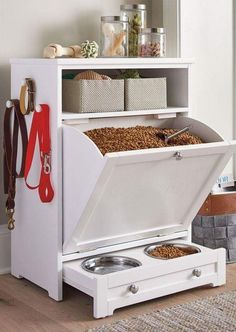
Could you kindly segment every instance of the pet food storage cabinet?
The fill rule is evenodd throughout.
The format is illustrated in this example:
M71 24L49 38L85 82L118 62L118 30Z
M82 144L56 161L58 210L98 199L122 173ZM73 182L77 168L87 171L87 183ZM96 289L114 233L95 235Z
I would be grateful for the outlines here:
M36 103L49 104L51 111L50 115L52 150L52 181L55 192L54 201L48 204L42 204L36 192L29 191L21 178L17 182L16 205L16 228L12 233L12 274L18 278L23 277L46 289L51 297L57 300L62 300L62 280L94 298L94 316L97 318L111 315L115 309L124 306L206 284L217 286L225 283L225 249L212 250L198 246L201 251L196 254L165 261L151 258L144 254L144 249L148 244L169 241L190 243L190 224L214 183L233 153L235 142L228 142L206 125L190 117L191 103L191 60L181 59L121 59L12 59L12 98L18 98L22 80L26 77L34 78L36 85ZM114 74L118 70L128 68L137 69L146 77L167 77L167 109L130 111L110 113L83 114L63 113L62 106L62 74L73 71L78 72L82 70L99 70L106 74ZM165 127L182 128L188 125L192 126L191 131L203 139L205 144L110 153L103 156L95 145L82 131L107 126L134 126L136 125L149 125ZM105 275L98 275L82 270L81 263L85 258L102 254L109 254L135 258L141 262L141 266L132 269ZM30 175L31 182L37 182L39 170L36 162ZM31 114L27 118L27 125L31 124Z

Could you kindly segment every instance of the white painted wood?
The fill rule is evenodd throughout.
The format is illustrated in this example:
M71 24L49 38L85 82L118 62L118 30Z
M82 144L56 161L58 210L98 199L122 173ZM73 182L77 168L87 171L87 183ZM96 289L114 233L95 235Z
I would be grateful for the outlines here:
M177 114L175 113L166 113L164 114L157 114L155 117L155 118L160 119L164 119L175 118Z
M2 274L9 273L11 270L11 251L10 253L11 243L10 232L7 228L7 225L0 225L0 275Z
M186 231L181 231L166 235L162 234L155 237L150 237L139 240L136 240L135 243L132 241L108 246L100 248L90 251L83 251L79 253L68 254L64 254L63 257L63 262L72 261L72 260L84 258L96 255L100 255L106 253L111 253L115 251L118 251L128 249L153 243L157 243L165 241L175 240L181 238L181 239L185 239L186 238L190 240L191 238L191 234L187 234L189 233L189 229Z
M48 291L50 296L57 300L62 299L62 280L61 275L62 267L62 165L61 161L62 149L61 137L62 113L61 104L62 70L71 69L79 70L84 69L95 69L134 68L162 70L173 69L188 70L191 59L185 59L86 59L56 59L52 60L44 59L16 59L11 61L12 65L12 71L11 78L12 80L11 97L17 99L22 81L25 77L32 77L36 83L36 104L45 103L49 104L51 111L52 170L52 181L55 192L55 196L53 202L49 204L42 204L39 199L37 192L33 192L26 189L23 180L17 180L16 211L17 226L12 235L12 274L18 277L24 277L44 288ZM30 182L37 183L39 175L39 170L35 161L33 170L30 175ZM28 128L32 118L32 114L27 117ZM26 205L21 203L26 201ZM120 119L121 123L125 121Z
M97 248L154 236L162 234L169 234L179 231L187 230L190 224L207 195L210 191L217 177L234 151L228 142L222 142L222 138L205 125L188 118L188 125L193 126L193 132L197 135L201 132L202 139L208 143L192 146L184 146L111 153L107 154L103 157L91 140L79 130L72 126L64 126L64 142L63 146L64 156L63 163L64 177L64 224L65 240L63 248L64 255L79 251L92 250ZM178 127L183 128L182 117L173 123ZM182 153L183 159L179 161L174 156L177 150Z
M62 113L62 118L65 122L63 123L67 124L66 120L81 119L97 118L118 117L134 116L141 115L162 114L163 118L168 117L169 114L173 114L175 118L176 113L181 114L185 113L189 111L189 107L169 107L166 109L147 110L133 111L113 112L90 113L74 113L66 112Z
M94 274L83 270L81 266L82 260L63 263L63 279L73 281L80 286L80 279L84 285L85 283L89 293L94 299L94 318L100 318L112 314L115 309L136 303L155 298L180 291L207 284L216 284L221 273L221 265L222 255L224 250L219 249L213 250L204 247L198 246L202 252L196 254L169 260L164 260L154 259L144 254L144 247L135 248L123 251L115 252L114 255L130 257L139 260L143 265L129 270L103 275ZM132 283L139 287L139 291L135 294L129 293L129 287ZM201 277L195 277L192 273L195 268L201 269Z
M108 295L108 284L107 286L108 281L107 278L101 278L99 279L95 278L96 282L96 284L94 292L93 311L95 319L96 318L102 318L107 316L109 311L107 299Z
M106 161L98 149L88 137L73 127L63 126L63 177L64 181L63 188L63 202L64 210L63 208L64 230L64 242L69 242L71 234L73 230L73 222L77 223L80 218L80 216L85 207L87 201L91 195L92 189L95 185L101 172L104 167ZM74 196L73 188L75 188L76 196ZM75 159L75 154L80 159L78 160Z
M203 124L190 118L179 116L173 119L156 119L156 111L126 116L113 116L107 113L105 117L83 118L69 117L64 119L61 102L62 80L62 71L66 70L139 68L145 75L161 77L164 73L169 79L169 92L173 91L173 95L169 99L169 103L173 102L173 109L180 107L182 114L186 114L191 104L190 67L191 60L181 59L58 59L52 60L38 59L14 59L12 63L12 98L18 98L22 78L31 77L35 80L37 93L36 104L47 103L51 109L52 171L52 181L55 191L54 201L49 204L42 204L36 191L29 191L21 179L17 181L16 210L16 228L12 234L12 274L18 277L25 277L48 291L50 296L57 300L62 300L62 263L64 259L64 281L94 297L94 317L103 317L112 313L115 308L189 288L209 283L216 285L224 282L223 255L205 248L197 255L170 262L158 262L144 255L139 246L165 239L186 238L193 213L197 211L221 168L233 150L236 142L227 142L215 131ZM154 125L164 127L182 128L187 124L193 125L193 132L203 137L206 143L198 146L182 146L177 149L183 153L184 158L178 162L173 156L178 147L112 153L103 156L91 140L82 133L86 130L108 126ZM123 274L109 276L95 276L82 270L77 259L94 253L100 254L124 249L123 254L142 259L142 267ZM145 285L140 295L124 298L120 295L133 279ZM197 266L203 266L206 275L202 278L189 280L187 272ZM34 161L34 168L30 175L30 181L35 183L39 175L39 169ZM63 145L62 141L62 120L79 121L79 124L63 126ZM68 255L62 254L62 225L64 229L65 251ZM26 118L29 127L32 116ZM155 287L159 284L164 286L160 289ZM76 253L80 249L88 251ZM215 273L211 273L213 264ZM157 207L157 201L162 203ZM177 85L179 90L175 91Z
M38 64L28 64L26 60L25 63L12 65L12 75L11 98L18 98L22 79L26 77L30 77L34 79L36 84L36 104L45 103L50 106L50 119L52 154L52 171L51 175L52 183L55 193L52 203L44 204L40 201L37 190L31 191L26 187L23 179L17 179L16 206L16 211L15 215L16 223L16 227L12 234L12 274L17 277L22 276L35 283L47 290L52 298L58 300L62 300L62 261L61 259L62 245L62 170L61 157L62 151L60 125L59 126L60 98L60 86L58 82L58 68L55 66L46 66ZM29 183L37 184L40 172L39 165L39 161L37 157L33 164L33 168L29 176ZM26 119L29 131L32 115L27 115Z
M96 68L96 66L102 66L102 68L110 68L114 69L126 65L134 67L138 65L138 67L142 68L146 66L150 66L150 68L154 68L158 67L163 64L169 68L176 67L176 64L182 65L186 65L185 67L192 63L193 63L193 58L175 58L177 57L169 58L101 58L88 58L87 59L69 58L46 59L40 58L13 58L10 60L11 64L16 64L39 65L48 65L59 66L63 69L68 69L69 66L72 69L88 67L91 68L91 67Z
M218 252L218 262L217 266L218 276L217 282L212 285L214 286L220 286L225 284L226 282L226 250L224 248L220 248Z

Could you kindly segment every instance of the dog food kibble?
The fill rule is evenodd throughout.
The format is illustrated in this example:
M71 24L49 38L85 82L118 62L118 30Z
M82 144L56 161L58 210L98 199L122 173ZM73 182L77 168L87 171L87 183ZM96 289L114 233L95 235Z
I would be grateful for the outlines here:
M168 259L175 258L192 254L196 253L196 250L187 247L185 248L174 246L170 244L165 244L167 245L157 246L156 248L149 252L150 255L157 258L163 258Z
M204 142L198 137L193 135L188 132L185 132L170 140L166 143L160 136L163 134L168 136L178 131L177 129L165 129L157 128L149 126L135 126L137 127L121 128L107 127L103 128L95 129L84 132L97 146L103 155L107 153L114 152L134 150L142 149L157 148L180 145L199 144Z

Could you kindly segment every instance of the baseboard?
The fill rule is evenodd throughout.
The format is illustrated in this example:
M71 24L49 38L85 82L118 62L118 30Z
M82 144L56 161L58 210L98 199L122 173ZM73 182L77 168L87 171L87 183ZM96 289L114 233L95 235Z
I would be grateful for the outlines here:
M0 274L5 274L10 273L11 267L11 241L10 232L7 227L7 225L0 225Z

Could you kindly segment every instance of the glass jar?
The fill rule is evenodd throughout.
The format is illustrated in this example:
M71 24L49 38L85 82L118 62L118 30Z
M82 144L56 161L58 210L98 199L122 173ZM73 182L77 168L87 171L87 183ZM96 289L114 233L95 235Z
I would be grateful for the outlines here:
M129 24L129 56L138 56L138 36L140 28L146 28L147 13L146 12L146 5L144 4L137 4L131 5L125 4L127 5L121 5L120 7L121 13L121 17L124 18L128 18Z
M166 33L164 28L144 28L146 29L141 29L139 34L138 49L138 55L141 57L165 57L166 55Z
M128 56L128 18L120 18L120 16L102 16L101 19L100 45L100 55L104 57L123 57Z

